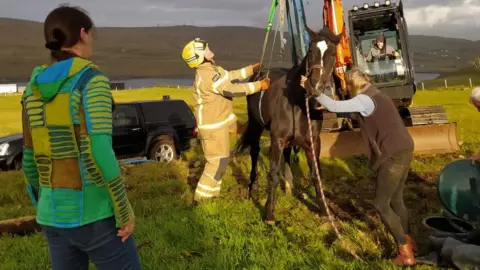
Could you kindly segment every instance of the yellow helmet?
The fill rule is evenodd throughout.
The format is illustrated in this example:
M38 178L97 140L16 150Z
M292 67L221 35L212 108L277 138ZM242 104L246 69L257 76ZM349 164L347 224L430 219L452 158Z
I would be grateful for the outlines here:
M193 40L186 44L182 52L182 56L183 60L187 63L190 68L194 68L203 63L204 62L205 52L208 47L208 43L206 41L199 39L201 38L197 38Z

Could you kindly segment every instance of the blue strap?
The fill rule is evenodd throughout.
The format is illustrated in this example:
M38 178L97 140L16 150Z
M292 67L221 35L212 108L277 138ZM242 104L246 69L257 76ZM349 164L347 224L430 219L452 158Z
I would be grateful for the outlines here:
M98 70L94 68L88 68L87 70L83 72L83 73L80 77L75 85L74 89L76 89L80 91L82 94L85 89L86 85L90 80L92 78L97 75L101 74L102 73Z
M265 122L262 116L262 99L265 92L266 91L261 91L260 94L261 92L259 103L259 112L260 118L263 124L265 125Z

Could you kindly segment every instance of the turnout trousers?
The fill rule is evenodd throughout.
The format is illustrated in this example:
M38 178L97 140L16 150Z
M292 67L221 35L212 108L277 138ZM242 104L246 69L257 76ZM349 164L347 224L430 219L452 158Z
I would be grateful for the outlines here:
M220 196L221 184L221 180L227 168L230 158L230 145L229 134L231 131L232 127L225 126L217 129L204 129L199 131L202 148L206 159L206 163L202 174L196 188L194 198L195 201L199 201L203 199L208 199Z

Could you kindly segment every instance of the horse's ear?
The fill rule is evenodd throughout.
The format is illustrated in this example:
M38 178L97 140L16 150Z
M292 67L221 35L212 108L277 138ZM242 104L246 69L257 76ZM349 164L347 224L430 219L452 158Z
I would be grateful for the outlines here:
M333 41L335 45L338 45L341 40L343 35L341 34L337 35L335 35L335 37Z
M312 41L316 35L316 33L307 26L305 24L305 30L307 31L309 38L310 41Z

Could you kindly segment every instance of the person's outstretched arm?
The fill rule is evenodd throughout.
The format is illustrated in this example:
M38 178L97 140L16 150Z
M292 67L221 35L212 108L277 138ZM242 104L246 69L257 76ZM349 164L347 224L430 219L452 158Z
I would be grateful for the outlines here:
M255 68L260 66L260 62L256 64L247 66L243 68L236 70L228 71L230 81L237 80L243 80L253 75L254 71Z
M267 90L269 86L269 79L267 78L260 81L251 82L243 83L231 83L229 72L219 68L220 73L212 74L208 73L201 76L206 78L210 77L212 81L211 85L211 89L214 93L222 95L226 97L241 97L253 94L258 92L262 90Z
M326 109L331 112L340 113L345 113L358 112L364 116L368 116L373 113L374 109L375 109L375 105L372 99L368 95L359 94L351 99L342 101L336 101L332 99L323 93L315 99Z
M22 118L23 140L23 147L22 166L24 174L25 182L27 191L30 197L35 208L37 207L39 190L39 176L34 158L34 152L32 136L29 127L28 118L26 110L22 101Z
M121 227L129 223L131 218L134 218L133 210L127 197L125 188L118 163L112 145L112 100L111 91L108 79L102 75L97 75L90 80L85 89L83 95L83 100L87 131L91 141L92 149L91 149L93 157L101 172L110 195L114 209L116 220Z
M373 48L372 48L368 51L367 55L364 56L365 61L370 62L373 60Z

